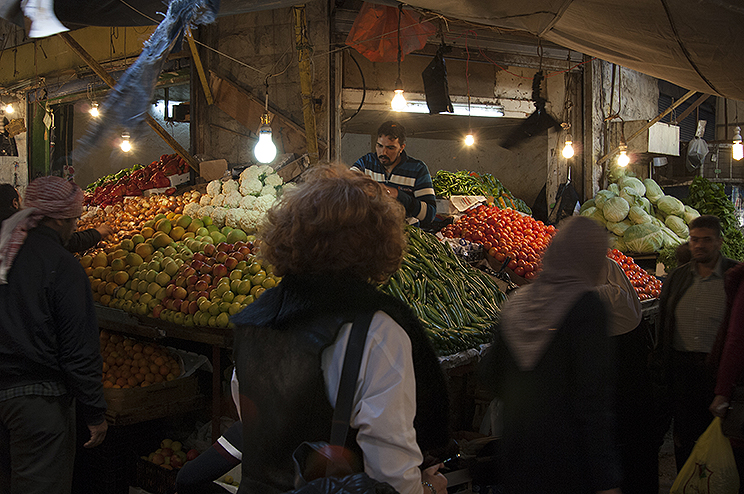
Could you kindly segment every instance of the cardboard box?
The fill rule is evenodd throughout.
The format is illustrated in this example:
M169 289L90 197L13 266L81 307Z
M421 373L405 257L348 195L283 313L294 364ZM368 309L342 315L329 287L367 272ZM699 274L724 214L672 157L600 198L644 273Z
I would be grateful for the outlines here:
M182 174L176 175L172 175L168 177L171 183L171 186L174 187L188 182L190 178L190 174L191 173L187 172Z

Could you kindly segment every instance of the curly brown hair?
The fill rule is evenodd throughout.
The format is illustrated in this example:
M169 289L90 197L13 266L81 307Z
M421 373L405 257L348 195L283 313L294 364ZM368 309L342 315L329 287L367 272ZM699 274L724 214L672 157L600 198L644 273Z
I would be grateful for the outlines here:
M258 234L261 244L261 253L273 266L277 275L298 274L317 274L327 276L348 276L367 281L382 282L399 268L406 246L404 223L405 212L401 204L387 194L381 185L363 174L338 165L324 164L315 166L304 174L304 182L293 190L289 190L278 204L269 210Z

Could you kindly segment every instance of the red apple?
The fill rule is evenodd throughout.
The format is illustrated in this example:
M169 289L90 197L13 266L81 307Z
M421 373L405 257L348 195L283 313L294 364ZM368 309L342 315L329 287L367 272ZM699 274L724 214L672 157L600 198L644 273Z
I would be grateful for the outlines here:
M239 249L239 252L245 256L247 256L246 257L252 253L251 248L246 246Z
M186 277L183 275L178 275L175 280L175 285L176 283L177 287L184 287L187 285L186 282Z
M195 252L192 257L192 260L203 262L205 258L205 255L200 252ZM198 268L194 268L197 269L198 271Z
M172 282L167 285L165 294L167 298L168 297L171 297L173 293L173 292L177 286L174 282Z
M189 314L189 310L190 302L187 300L183 300L179 310L180 310L181 313L185 314Z
M236 251L231 254L233 258L234 258L239 262L245 259L245 255L238 251Z
M199 279L205 281L208 285L211 284L212 278L213 277L209 274L205 274L202 274Z
M224 251L219 251L214 257L217 263L224 263L228 256L228 253Z
M196 313L199 309L198 304L195 300L189 302L188 307L188 313L192 315Z
M186 267L183 272L184 276L188 277L197 273L196 269L191 266L185 264L181 266L186 266Z
M199 291L198 291L194 289L194 290L189 291L187 298L187 300L191 301L195 301L199 296Z
M199 452L195 449L191 449L186 453L187 461L195 460L194 459L199 456Z
M192 286L196 284L199 279L199 276L195 274L191 274L186 276L186 285L188 286Z
M212 267L210 264L206 263L205 263L201 266L200 271L200 273L203 275L207 274L212 272Z
M234 250L238 250L241 248L246 246L247 245L245 242L241 241L236 241L233 246Z
M162 301L164 308L170 310L174 310L174 304L173 304L175 299L171 298L167 298Z
M194 289L197 291L201 291L206 289L209 285L207 281L203 279L198 279L194 285Z
M160 465L164 463L164 456L161 454L157 454L157 453L153 456L152 461L153 463L157 465Z
M201 259L197 260L198 259L193 259L191 263L191 267L195 269L196 272L199 272L204 263Z
M164 308L163 305L158 304L153 308L152 315L155 318L159 318L161 313Z
M169 301L170 309L177 312L181 310L180 309L182 304L182 300L180 299L173 299Z
M182 300L186 298L188 294L186 289L182 286L178 286L173 292L173 297L176 299Z
M204 254L207 256L213 256L216 251L216 248L214 244L207 243L204 247Z
M215 264L213 267L213 271L212 273L214 277L214 279L219 279L227 275L228 271L227 267L223 264Z
M172 449L170 448L162 448L161 451L161 455L164 457L169 457L173 455L174 453Z
M216 246L217 250L217 251L224 252L228 252L233 249L232 248L232 244L229 244L225 242L221 242Z
M208 298L209 297L209 293L208 289L212 289L209 287L207 287L207 289L198 292L198 294L197 299L203 296Z
M175 454L171 456L170 463L171 467L175 469L181 468L183 466L183 462L179 456Z
M212 266L217 263L214 257L210 257L206 259L205 262L207 265Z
M225 259L224 263L228 270L228 271L232 271L237 265L239 261L234 257L230 256Z

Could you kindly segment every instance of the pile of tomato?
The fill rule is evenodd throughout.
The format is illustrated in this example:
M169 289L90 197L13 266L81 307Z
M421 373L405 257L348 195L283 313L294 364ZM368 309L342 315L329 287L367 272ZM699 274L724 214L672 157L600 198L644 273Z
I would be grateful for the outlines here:
M441 232L445 237L466 239L472 242L482 244L487 253L501 263L510 258L508 265L517 275L532 280L541 269L541 257L556 231L554 226L547 226L540 221L511 209L503 209L481 205L470 210L456 222L442 229Z
M633 258L625 255L617 249L611 249L606 256L614 260L619 264L634 287L641 301L658 298L660 294L663 282L654 276L649 274L634 262Z

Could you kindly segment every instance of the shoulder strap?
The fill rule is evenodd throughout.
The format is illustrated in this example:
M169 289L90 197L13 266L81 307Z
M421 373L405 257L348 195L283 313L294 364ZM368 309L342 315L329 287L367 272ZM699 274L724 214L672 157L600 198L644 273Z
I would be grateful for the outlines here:
M345 354L336 400L336 404L333 415L330 441L331 445L344 446L349 428L354 396L367 334L373 316L373 312L366 312L357 315L353 322Z

